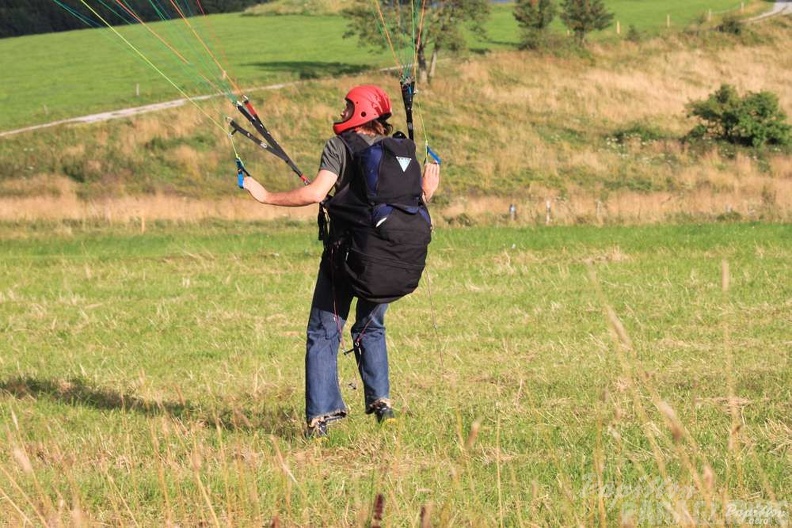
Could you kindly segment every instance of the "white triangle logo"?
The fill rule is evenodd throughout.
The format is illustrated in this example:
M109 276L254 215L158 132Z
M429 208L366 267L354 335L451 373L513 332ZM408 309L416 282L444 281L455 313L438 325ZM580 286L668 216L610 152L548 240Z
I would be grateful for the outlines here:
M407 172L406 171L411 161L411 158L405 157L396 157L401 167L403 172Z

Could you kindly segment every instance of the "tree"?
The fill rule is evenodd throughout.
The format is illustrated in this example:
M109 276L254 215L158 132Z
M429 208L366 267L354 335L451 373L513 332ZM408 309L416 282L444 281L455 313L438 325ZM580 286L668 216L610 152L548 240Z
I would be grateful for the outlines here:
M560 17L566 27L573 32L576 42L582 47L585 43L586 35L592 31L602 30L608 27L614 18L614 14L606 10L603 0L563 0Z
M701 122L688 134L689 138L710 138L744 146L761 147L767 144L788 145L792 142L792 127L786 123L786 116L779 106L778 97L770 92L749 93L741 98L734 86L724 84L706 99L689 103L687 107L689 116L698 118Z
M355 4L343 12L349 21L344 38L357 36L360 45L384 49L392 45L394 53L405 55L402 62L410 62L414 59L417 64L418 82L428 82L434 75L436 63L441 52L446 51L454 53L467 49L467 42L463 30L465 26L479 36L485 36L484 24L489 17L490 9L488 0L450 0L431 4L416 0L375 0L377 8L372 8L372 0L356 0Z
M543 41L547 29L555 17L557 8L552 0L517 0L514 10L514 17L517 21L522 31L522 35L520 45L521 49L535 49L539 47Z

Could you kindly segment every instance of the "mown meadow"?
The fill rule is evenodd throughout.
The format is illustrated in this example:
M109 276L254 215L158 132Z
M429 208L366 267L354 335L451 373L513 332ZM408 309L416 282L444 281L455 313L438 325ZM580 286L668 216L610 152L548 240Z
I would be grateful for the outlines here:
M0 412L4 447L0 452L0 516L3 525L128 526L375 526L403 526L602 526L782 524L789 521L791 447L790 284L792 233L788 225L747 224L626 227L482 227L437 229L426 276L418 292L390 307L389 340L393 389L401 419L394 426L382 428L362 412L361 389L352 357L341 356L341 383L352 415L334 427L327 443L302 439L303 331L319 250L311 225L302 223L214 223L199 224L151 223L144 234L132 227L70 222L1 226L0 266Z

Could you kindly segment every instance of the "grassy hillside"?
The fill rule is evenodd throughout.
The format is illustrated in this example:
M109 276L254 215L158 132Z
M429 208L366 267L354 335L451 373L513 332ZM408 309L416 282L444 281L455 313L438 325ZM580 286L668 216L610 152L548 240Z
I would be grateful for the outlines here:
M77 31L19 38L0 39L0 69L4 74L0 90L0 131L95 112L177 98L182 95L139 57L123 39L140 51L190 94L207 93L206 86L198 87L168 49L163 47L152 31L181 51L197 46L196 61L206 52L194 37L192 29L177 21L150 23L151 32L139 25L117 27L118 35L109 29ZM389 55L359 47L355 39L341 39L347 25L338 12L348 3L299 2L298 9L281 0L242 13L193 18L195 33L203 39L230 75L246 88L280 82L353 73L376 66L392 66ZM665 29L666 16L671 16L676 30L683 29L707 11L740 13L740 3L733 0L710 0L655 2L637 4L628 0L609 0L608 6L625 29L630 25L657 34ZM517 44L517 28L510 4L494 5L489 28L489 39L476 45L479 50L503 49ZM763 1L745 1L746 13L762 8ZM615 27L598 36L614 33Z
M760 152L690 147L678 141L695 123L686 116L685 104L705 97L727 81L743 92L765 90L776 93L788 115L792 115L790 19L782 18L750 25L741 37L692 29L634 43L612 35L592 44L584 55L545 56L502 49L439 63L437 79L418 93L420 139L427 137L445 161L443 188L437 199L446 220L467 222L479 207L499 218L510 202L518 205L520 222L593 222L644 221L700 217L784 219L792 207L791 159L788 152ZM0 217L44 216L54 211L71 218L108 214L120 218L171 215L189 201L231 200L230 204L199 214L228 216L241 210L234 187L233 150L223 127L215 126L206 115L222 120L221 101L205 101L200 110L192 106L131 119L93 125L68 126L3 138L0 142ZM318 155L345 90L354 83L376 82L396 92L396 81L390 72L363 72L365 62L327 63L336 51L316 58L288 59L285 47L281 59L248 63L251 81L266 70L272 79L296 79L295 64L307 79L280 89L250 92L270 128L307 174L315 170ZM286 189L298 182L280 162L239 138L234 144L252 173L273 189ZM264 25L271 18L297 24L300 16L240 17ZM497 10L492 35L506 27L510 11ZM131 198L139 201L116 211L108 201ZM192 218L196 211L184 206L182 218ZM359 52L372 64L385 59ZM271 69L275 63L281 70L278 78ZM306 49L319 48L320 37Z

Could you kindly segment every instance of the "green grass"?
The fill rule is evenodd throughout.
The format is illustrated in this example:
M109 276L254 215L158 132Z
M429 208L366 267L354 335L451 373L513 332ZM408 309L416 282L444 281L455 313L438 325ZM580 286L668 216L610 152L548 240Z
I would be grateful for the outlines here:
M103 111L181 98L182 94L145 62L108 28L57 33L0 40L0 69L5 73L0 89L0 131ZM198 19L194 26L229 74L245 88L309 78L328 77L359 72L374 67L392 67L389 53L372 51L358 46L356 39L342 39L347 24L340 15L320 15L246 16L239 14L224 14ZM180 21L150 24L151 29L180 50L192 63L186 68L142 26L118 27L119 33L136 47L191 97L214 92L196 75L207 65L216 69L203 47ZM671 14L678 30L709 9L719 12L740 6L732 0L707 0L639 3L613 0L607 5L617 16L625 32L629 24L650 32L659 32L665 25L665 14ZM489 36L486 41L473 43L473 48L479 52L512 48L519 40L511 4L493 6L492 17L488 25Z
M620 25L622 37L626 35L629 27L633 26L646 35L656 36L669 31L677 32L697 23L701 18L706 19L709 12L712 11L712 20L716 21L725 15L743 16L757 9L768 9L773 2L743 2L732 0L705 0L701 1L671 0L660 2L628 0L607 0L605 4L608 10L615 15L611 26L601 32L593 32L588 39L593 41L611 39L615 36L617 21ZM487 25L488 40L481 44L483 48L494 50L517 46L519 34L513 14L513 4L493 4L491 17ZM567 32L558 14L551 27L556 32ZM667 26L668 20L670 16L671 26ZM741 3L745 7L741 11Z
M637 29L654 34L661 32L666 29L667 17L670 17L670 29L675 30L684 29L688 26L707 16L711 9L714 21L718 17L727 14L739 16L745 13L740 9L743 4L747 10L758 4L765 4L768 9L772 3L760 2L742 2L738 0L731 0L692 2L681 0L669 0L661 2L626 0L614 0L606 2L608 9L614 13L614 28L616 20L620 22L624 34L630 25L634 25Z
M726 520L725 505L772 506L787 516L792 492L789 468L792 372L789 361L790 289L788 265L792 250L790 226L762 224L691 225L629 228L465 228L437 230L426 278L417 293L391 306L388 323L393 393L401 418L396 428L381 430L362 411L361 389L352 358L341 357L341 384L353 414L333 429L329 442L319 445L302 440L303 332L319 251L312 226L300 224L154 224L144 234L134 227L73 223L0 225L0 423L5 447L0 450L0 518L11 525L54 523L126 525L268 525L275 516L283 526L367 526L376 494L385 497L385 526L416 526L423 506L434 526L615 526L623 511L636 510L636 526L672 519L663 505L681 499L690 512L710 503L714 522Z
M130 49L108 28L0 40L0 68L8 72L0 89L0 130L97 112L181 98L182 94ZM373 67L392 66L385 52L374 54L359 47L354 39L341 39L345 26L338 16L296 16L256 17L228 14L208 17L199 31L227 72L245 88L297 80L353 73ZM199 83L198 72L207 69L203 66L183 68L171 52L161 49L157 39L140 26L120 27L119 32L133 44L181 88L191 96L213 92ZM151 28L183 53L187 50L209 61L207 52L194 50L199 44L193 39L185 47L180 39L190 39L187 30L174 26L179 22L151 23ZM140 96L135 95L139 85Z

